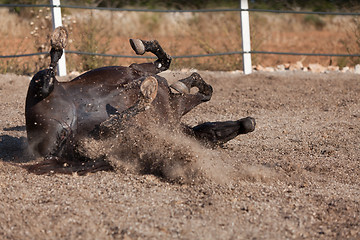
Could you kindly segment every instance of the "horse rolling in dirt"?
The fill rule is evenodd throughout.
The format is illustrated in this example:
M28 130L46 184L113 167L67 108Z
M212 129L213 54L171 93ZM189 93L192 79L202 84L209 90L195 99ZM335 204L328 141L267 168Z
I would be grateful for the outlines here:
M25 115L26 119L26 128L29 146L33 153L37 153L45 158L44 162L30 166L28 170L37 173L45 173L47 166L58 164L58 166L79 163L83 164L89 160L79 154L77 150L77 144L82 138L90 136L97 139L101 139L114 137L122 128L129 121L136 115L152 108L152 115L165 123L170 119L174 119L179 122L183 116L199 104L210 100L213 92L212 87L204 81L197 72L169 86L166 79L156 74L168 69L172 59L162 48L157 41L145 41L137 39L130 39L131 48L139 55L150 52L157 56L157 61L150 63L132 64L128 67L118 66L103 67L89 71L68 82L58 82L55 76L55 71L58 61L61 57L67 42L67 32L65 28L59 26L53 33L51 37L51 62L49 68L36 73L30 83L26 99ZM240 134L245 134L255 130L255 119L248 117L236 121L214 122L207 122L194 127L177 125L187 134L201 141L214 145L222 144L234 138ZM90 165L95 169L99 170L108 168L103 163L98 166ZM198 88L198 92L194 94L190 93L190 89L194 87ZM170 87L176 91L171 91Z

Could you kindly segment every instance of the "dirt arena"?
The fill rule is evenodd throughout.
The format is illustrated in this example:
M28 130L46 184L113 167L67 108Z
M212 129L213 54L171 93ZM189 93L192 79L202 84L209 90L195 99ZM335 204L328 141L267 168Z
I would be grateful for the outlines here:
M214 87L214 94L211 101L199 106L187 115L182 121L192 125L199 122L236 119L248 116L256 117L257 125L255 132L236 138L221 148L208 149L189 140L176 140L165 134L160 136L168 149L178 150L179 146L185 146L181 153L189 154L191 164L181 170L197 173L185 183L150 174L141 174L129 161L123 165L121 156L112 156L111 161L116 170L112 172L102 171L81 176L75 173L70 175L60 174L35 175L26 171L23 166L42 159L33 159L27 152L24 112L24 106L27 87L30 80L29 76L0 75L0 229L0 239L317 239L360 239L360 75L348 73L336 73L320 74L288 71L271 73L258 72L247 76L240 73L216 72L201 72L204 79ZM163 73L172 81L189 73L179 72ZM160 155L164 165L170 166L178 159L166 159L166 154Z

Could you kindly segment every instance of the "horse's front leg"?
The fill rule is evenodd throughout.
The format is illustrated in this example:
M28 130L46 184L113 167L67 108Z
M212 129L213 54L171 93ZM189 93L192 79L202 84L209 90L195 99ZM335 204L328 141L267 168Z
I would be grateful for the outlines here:
M169 69L171 62L171 58L162 48L157 40L146 41L138 39L130 39L130 42L131 46L137 55L142 55L146 52L150 52L157 56L158 59L154 62L153 63L133 64L129 66L132 67L132 68L153 74L156 74L166 70Z
M198 140L203 141L212 145L220 145L225 143L241 134L246 134L254 131L256 123L254 118L250 117L246 117L236 121L214 122L206 122L191 128L187 128L185 132L193 136Z
M172 106L175 111L178 115L180 117L184 115L198 105L203 102L209 101L211 99L213 91L211 85L207 84L198 73L194 73L188 77L178 81L171 85L170 87L176 90L180 94L172 94ZM194 87L198 88L198 92L194 94L190 94L190 89Z

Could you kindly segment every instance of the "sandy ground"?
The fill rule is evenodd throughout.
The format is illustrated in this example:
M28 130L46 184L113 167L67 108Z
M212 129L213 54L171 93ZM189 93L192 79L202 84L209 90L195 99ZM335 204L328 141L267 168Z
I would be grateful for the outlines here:
M257 129L253 133L236 138L221 148L209 149L188 143L198 171L203 172L201 180L181 183L150 174L144 174L124 168L117 168L112 172L101 171L83 176L59 174L36 175L28 172L22 167L34 161L27 152L24 112L25 99L29 76L0 75L0 228L0 239L293 239L360 239L360 75L340 73L319 74L299 72L256 73L246 76L239 73L202 72L202 77L216 89L212 100L199 106L187 115L182 121L191 124L204 121L227 120L250 116L256 117ZM180 78L183 72L172 72L164 74L172 79ZM116 160L122 162L121 155Z

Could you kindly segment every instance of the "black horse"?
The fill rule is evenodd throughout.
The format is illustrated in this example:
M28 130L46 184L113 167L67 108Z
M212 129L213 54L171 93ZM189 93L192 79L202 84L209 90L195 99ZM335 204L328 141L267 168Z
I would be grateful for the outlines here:
M65 28L59 27L51 35L50 67L35 74L30 83L27 94L25 111L28 142L32 151L39 154L49 160L61 163L80 161L81 157L76 154L77 142L85 137L104 138L109 138L113 136L129 121L136 115L149 109L154 117L165 123L170 119L174 119L179 122L182 116L201 103L210 100L213 92L212 87L203 80L200 75L196 73L169 86L166 79L156 74L168 69L172 59L162 48L157 41L145 41L137 39L130 39L131 48L139 55L150 52L156 55L158 59L153 63L132 64L128 67L118 66L104 67L89 71L68 82L58 82L55 76L55 69L66 45L67 39L67 32ZM255 119L248 117L236 121L216 122L208 122L192 127L181 125L183 132L201 141L213 144L222 144L234 138L240 134L245 134L255 130ZM194 87L198 88L198 93L190 94L190 89Z

